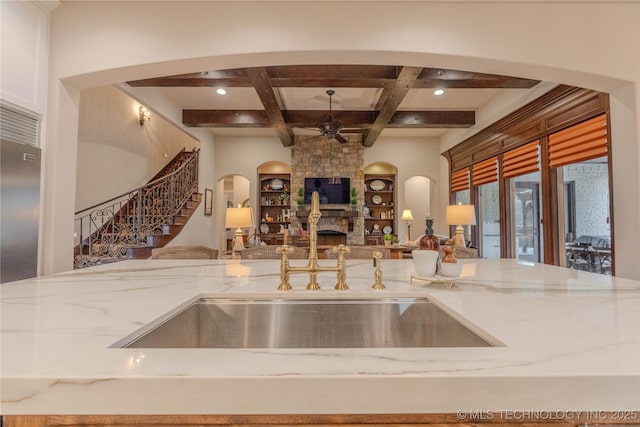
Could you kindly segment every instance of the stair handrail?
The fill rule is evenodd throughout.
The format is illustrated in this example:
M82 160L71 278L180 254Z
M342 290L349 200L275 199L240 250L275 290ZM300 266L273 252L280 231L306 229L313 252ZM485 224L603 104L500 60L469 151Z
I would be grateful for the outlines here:
M120 199L133 193L136 193L141 190L148 186L151 186L157 183L166 179L171 176L180 172L185 167L192 157L197 157L198 150L194 150L189 156L185 158L183 164L177 169L169 174L163 176L155 180L145 184L130 191L124 193L120 195L114 197L108 200L83 209L74 213L74 216L76 216L83 212L94 209L96 207L108 204L110 202Z
M146 236L160 230L162 223L169 222L198 188L198 158L199 150L195 150L182 160L180 166L173 171L144 185L110 199L81 210L75 213L76 233L79 237L79 242L75 249L74 266L81 267L100 263L99 259L94 259L93 247L96 242L103 245L98 245L106 258L126 258L126 246L140 246L143 238L146 243ZM126 218L127 223L123 225L121 221L115 222L116 216ZM88 228L87 237L84 236L84 222ZM84 245L88 248L86 258L83 249Z

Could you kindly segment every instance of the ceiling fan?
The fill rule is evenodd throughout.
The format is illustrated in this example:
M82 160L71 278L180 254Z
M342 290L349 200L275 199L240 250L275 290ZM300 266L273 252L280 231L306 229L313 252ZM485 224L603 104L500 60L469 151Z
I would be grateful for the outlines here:
M343 125L342 121L334 118L332 112L332 97L335 93L335 91L330 89L326 91L326 92L329 97L329 118L327 122L321 123L318 127L321 133L321 136L327 137L329 140L336 139L339 143L343 144L348 142L340 133Z

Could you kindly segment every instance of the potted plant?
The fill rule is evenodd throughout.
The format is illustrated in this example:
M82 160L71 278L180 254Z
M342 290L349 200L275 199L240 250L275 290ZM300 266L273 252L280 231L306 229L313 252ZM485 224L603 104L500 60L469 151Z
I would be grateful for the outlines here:
M278 199L281 205L285 205L289 203L290 197L289 193L285 192L282 192L278 197Z
M297 202L298 205L303 205L304 203L304 193L303 188L299 188L297 194L298 195Z
M392 235L388 233L384 235L384 245L387 246L391 246L392 240Z
M357 191L355 187L351 189L351 204L354 208L357 204Z
M393 237L392 241L394 246L398 246L399 244L399 238L397 237Z

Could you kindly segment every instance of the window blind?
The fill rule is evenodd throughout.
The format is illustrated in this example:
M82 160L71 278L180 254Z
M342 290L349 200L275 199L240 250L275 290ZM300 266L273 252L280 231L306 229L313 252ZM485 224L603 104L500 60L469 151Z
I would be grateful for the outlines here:
M608 151L608 138L606 114L601 115L550 135L549 138L549 166L553 168L601 157L607 155Z
M469 181L469 167L462 169L455 172L452 172L451 176L450 185L450 191L453 192L461 191L469 189L470 186Z
M473 182L474 186L479 185L485 184L497 181L498 177L497 162L497 157L493 157L489 159L475 164L474 164L472 169L473 173Z
M0 138L7 141L34 146L38 146L39 126L39 121L38 119L6 105L0 105Z
M502 170L502 174L504 178L509 178L535 172L540 170L539 153L540 140L535 141L527 144L504 153L503 155Z

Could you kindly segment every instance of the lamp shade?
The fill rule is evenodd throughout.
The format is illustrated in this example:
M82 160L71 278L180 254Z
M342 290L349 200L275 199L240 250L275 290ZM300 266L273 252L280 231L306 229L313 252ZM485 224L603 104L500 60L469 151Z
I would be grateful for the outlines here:
M408 210L403 210L402 217L401 215L401 220L406 221L412 221L414 220L411 210L410 210L406 209Z
M446 209L445 218L446 224L451 225L476 225L475 206L473 205L448 205Z
M225 225L226 228L242 228L251 227L253 224L252 212L251 208L247 207L241 207L239 208L227 208L226 212Z

